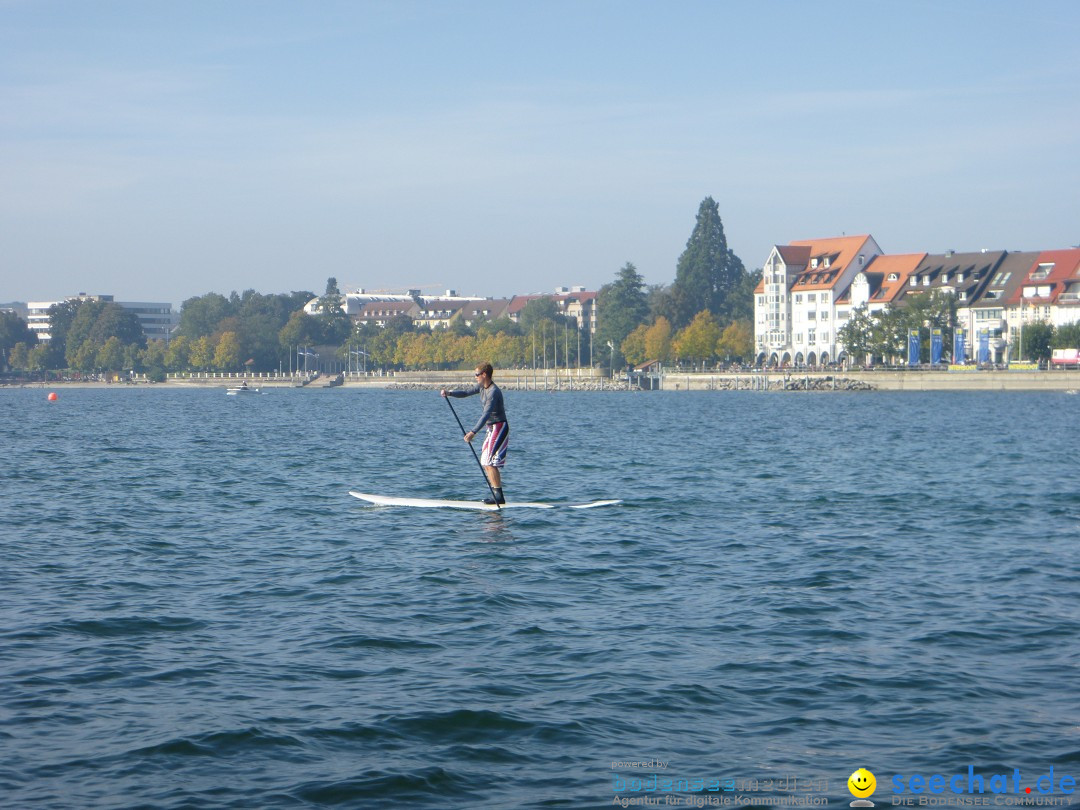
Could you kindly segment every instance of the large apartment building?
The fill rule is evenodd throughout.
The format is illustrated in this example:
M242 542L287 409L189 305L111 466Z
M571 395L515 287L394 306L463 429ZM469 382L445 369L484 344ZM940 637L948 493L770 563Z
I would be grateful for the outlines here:
M856 275L865 269L882 251L871 235L798 241L773 247L763 267L763 278L755 292L755 331L756 363L777 366L825 365L839 360L843 350L837 339L839 295L848 289Z

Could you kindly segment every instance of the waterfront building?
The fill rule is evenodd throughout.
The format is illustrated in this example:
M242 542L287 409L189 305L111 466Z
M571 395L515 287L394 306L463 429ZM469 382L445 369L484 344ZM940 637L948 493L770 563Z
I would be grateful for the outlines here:
M411 298L406 300L368 301L359 308L348 313L354 323L373 324L381 328L386 326L393 318L406 317L413 321L420 313L420 307Z
M755 352L757 364L776 366L826 365L842 360L844 351L837 339L838 319L837 298L848 290L856 275L866 269L883 252L870 234L798 241L773 247L763 266L763 277L755 292ZM840 308L848 314L851 308L849 304Z
M458 310L456 318L470 328L479 323L484 322L489 323L507 317L508 310L511 303L510 299L485 299L481 301L472 301L468 302Z
M598 295L597 291L588 291L582 286L564 287L557 287L552 294L515 295L510 301L507 316L516 323L520 323L520 314L530 302L541 299L551 299L555 304L560 314L573 319L578 329L593 335L596 331L598 310L597 303Z
M382 303L390 304L395 303L412 303L419 294L419 290L411 291L406 294L400 294L380 292L368 292L362 288L355 292L342 294L339 299L343 312L356 320L356 318L369 304ZM313 316L322 314L321 297L311 299L303 308L305 313Z
M1003 301L1010 345L1018 350L1021 344L1024 325L1038 322L1048 323L1058 327L1080 322L1080 247L1024 255L1033 258L1021 272L1009 296ZM1013 356L1020 357L1019 351L1010 351Z
M985 273L981 283L970 288L957 291L957 326L964 328L972 357L981 334L986 333L988 337L989 361L996 363L1005 362L1017 356L1007 339L1006 303L1018 287L1037 253L1029 252L1004 252ZM978 265L967 264L974 274L980 271ZM974 257L996 254L967 254Z
M448 327L453 319L469 304L489 300L481 297L458 296L455 290L447 290L445 295L437 296L419 296L417 302L421 313L413 320L417 326L424 326L434 329L444 329Z

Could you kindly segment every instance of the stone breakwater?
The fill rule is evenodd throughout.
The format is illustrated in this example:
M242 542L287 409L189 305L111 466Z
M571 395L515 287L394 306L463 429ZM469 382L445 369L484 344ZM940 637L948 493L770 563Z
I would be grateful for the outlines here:
M877 390L876 386L865 381L839 377L792 377L788 378L766 379L767 386L763 385L759 390L778 391L870 391ZM728 379L717 380L715 390L755 390L747 386L746 380L740 381Z

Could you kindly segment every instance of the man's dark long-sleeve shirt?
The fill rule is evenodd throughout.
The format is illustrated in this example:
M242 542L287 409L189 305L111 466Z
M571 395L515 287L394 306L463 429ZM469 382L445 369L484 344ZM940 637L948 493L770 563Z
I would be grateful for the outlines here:
M459 398L480 394L483 411L472 433L477 434L487 425L508 421L505 413L502 393L498 386L493 383L486 388L478 384L467 389L456 391L447 391L448 396Z

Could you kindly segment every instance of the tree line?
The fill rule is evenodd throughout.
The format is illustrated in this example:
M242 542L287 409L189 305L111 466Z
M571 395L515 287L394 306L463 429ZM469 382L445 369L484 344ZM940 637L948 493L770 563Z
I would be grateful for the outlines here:
M635 365L648 361L706 364L716 360L727 362L751 360L753 353L753 293L762 276L762 270L747 272L742 261L728 246L718 206L711 196L700 203L694 228L677 263L673 284L647 287L633 263L628 262L619 272L615 281L601 288L598 297L599 322L597 332L597 347L608 347L612 367L627 363Z
M167 372L212 371L268 372L293 366L298 346L329 347L343 363L355 367L394 369L454 369L487 360L500 367L611 366L654 360L699 363L750 358L753 347L753 292L762 272L747 273L741 260L728 247L717 204L710 196L700 204L695 226L677 263L674 283L649 287L630 261L599 291L597 335L561 313L551 297L531 300L514 322L507 318L468 324L456 319L447 330L418 327L407 317L394 318L383 327L353 322L343 310L337 279L329 278L315 315L303 311L313 293L264 294L251 290L229 294L209 293L183 301L178 328L170 340L147 340L136 316L116 303L87 300L67 301L50 307L51 341L39 344L24 322L8 312L0 322L0 347L6 367L20 370L133 371L163 380Z

